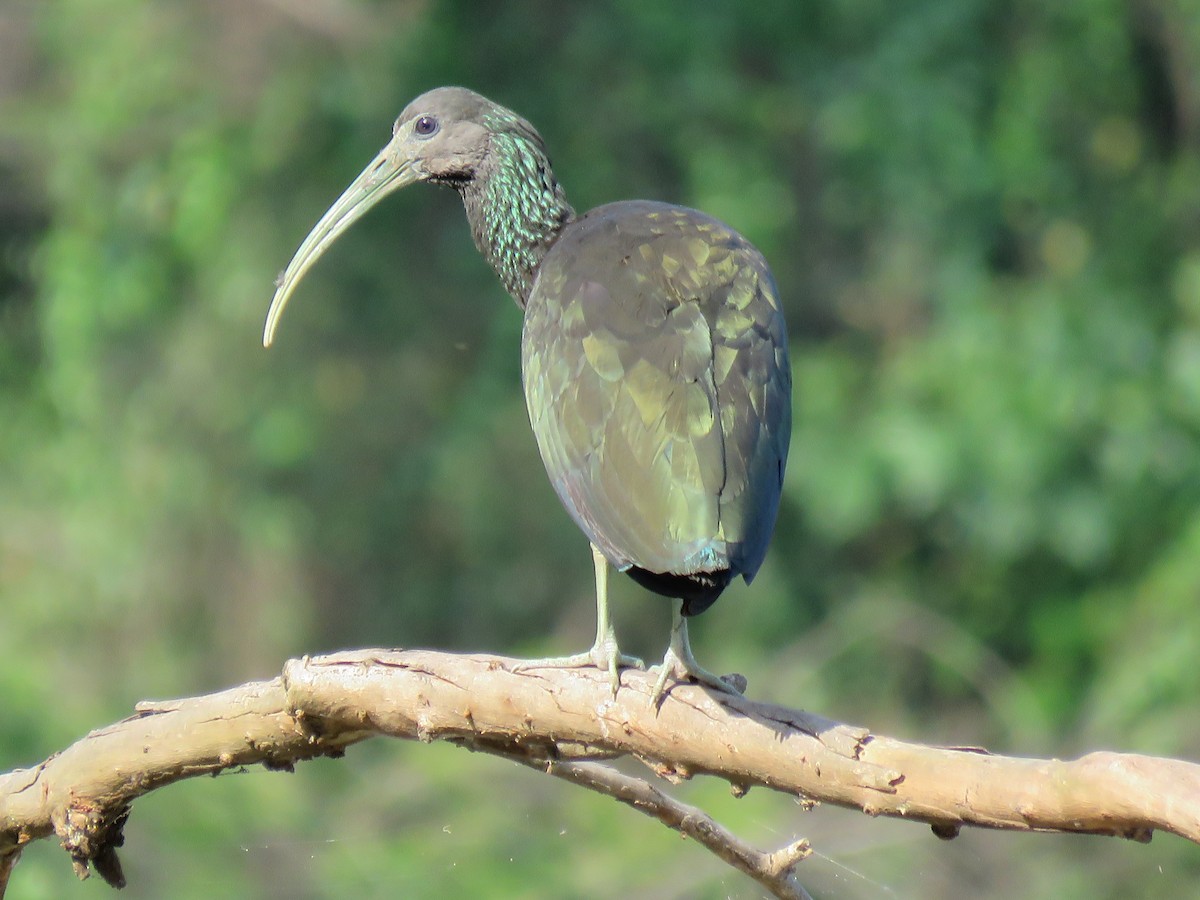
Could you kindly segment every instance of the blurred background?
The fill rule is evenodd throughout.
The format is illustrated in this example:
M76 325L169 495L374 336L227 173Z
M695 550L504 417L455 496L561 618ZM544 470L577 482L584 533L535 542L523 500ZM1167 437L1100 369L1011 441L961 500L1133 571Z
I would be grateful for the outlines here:
M392 119L413 96L439 83L465 84L520 112L541 130L577 209L620 198L655 198L702 208L741 229L769 258L785 299L795 379L795 430L778 533L755 585L734 587L691 630L701 662L747 674L751 694L915 740L1061 758L1100 748L1200 758L1200 1L848 0L741 4L618 0L585 6L533 0L482 7L464 0L218 0L170 3L4 0L0 31L0 770L32 764L147 698L187 696L278 673L287 656L363 646L420 646L521 655L577 652L593 637L592 571L587 546L551 493L530 432L519 385L520 314L476 252L453 192L416 186L383 205L345 236L304 282L269 353L259 343L273 280L316 219L389 138ZM124 856L131 897L758 897L763 892L698 848L626 808L500 761L447 748L377 741L286 775L258 770L174 786L136 804ZM970 832L943 844L921 826L799 804L758 789L740 801L711 781L676 791L764 848L807 835L818 851L801 872L816 898L1195 896L1200 849L1163 834L1147 847L1109 839ZM657 660L667 643L668 603L620 578L613 587L622 648ZM79 887L54 841L28 849L9 893L14 899L111 896L98 879Z

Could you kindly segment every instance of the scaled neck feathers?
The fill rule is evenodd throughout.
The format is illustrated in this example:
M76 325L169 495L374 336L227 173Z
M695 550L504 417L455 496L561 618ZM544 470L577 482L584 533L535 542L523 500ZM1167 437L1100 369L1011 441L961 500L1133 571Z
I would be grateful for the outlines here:
M475 244L521 308L525 307L538 265L563 228L575 216L553 172L541 138L530 124L507 110L497 109L489 123L490 148L474 178L459 185Z

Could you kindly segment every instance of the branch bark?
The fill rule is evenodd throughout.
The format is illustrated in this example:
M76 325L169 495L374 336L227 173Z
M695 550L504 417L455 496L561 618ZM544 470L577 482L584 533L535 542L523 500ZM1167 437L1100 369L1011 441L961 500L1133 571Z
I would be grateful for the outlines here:
M35 767L0 774L0 897L22 846L57 833L82 878L91 867L112 885L124 884L116 851L134 798L180 779L255 764L289 771L296 762L320 756L340 756L347 745L378 735L425 741L442 740L514 759L616 798L689 835L781 897L803 895L793 870L808 848L801 842L768 854L746 846L698 810L678 803L650 784L592 763L625 755L637 758L659 777L675 783L701 773L724 778L739 792L757 785L818 801L929 823L940 837L953 837L961 826L1101 834L1146 841L1158 829L1200 843L1200 766L1184 761L1102 751L1069 761L1003 757L975 748L945 748L904 742L807 713L682 684L674 686L656 714L649 702L653 679L644 672L624 671L619 695L613 699L605 675L588 669L511 671L517 660L422 651L365 650L288 661L281 677L186 700L140 703L134 716L92 733Z
M644 780L621 773L608 766L590 762L564 762L546 761L544 771L559 778L612 797L653 818L700 843L720 858L770 889L776 896L785 900L812 900L795 876L795 864L812 854L808 840L801 839L773 853L762 852L746 844L698 808L677 801ZM522 763L533 768L543 768L532 760L520 759Z

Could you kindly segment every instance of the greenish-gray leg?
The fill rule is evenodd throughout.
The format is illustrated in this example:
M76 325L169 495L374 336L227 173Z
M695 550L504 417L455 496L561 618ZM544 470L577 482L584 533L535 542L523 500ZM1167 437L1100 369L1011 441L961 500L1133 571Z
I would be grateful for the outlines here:
M608 562L598 548L591 546L595 570L595 580L597 615L597 630L595 643L590 651L565 657L546 658L523 661L513 668L516 672L536 668L571 668L591 665L609 673L614 698L620 686L619 668L623 667L644 668L643 660L620 653L608 607Z
M670 643L660 668L660 672L651 696L651 705L656 707L660 705L668 678L680 681L686 678L728 693L737 694L741 693L738 689L727 681L703 668L697 663L691 651L687 628L687 619L682 615L681 606L674 610Z

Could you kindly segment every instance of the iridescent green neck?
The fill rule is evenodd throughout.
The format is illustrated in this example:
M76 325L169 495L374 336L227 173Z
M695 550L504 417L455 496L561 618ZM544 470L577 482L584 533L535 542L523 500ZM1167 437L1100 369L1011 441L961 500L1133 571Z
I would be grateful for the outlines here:
M498 275L507 290L521 307L525 307L538 265L563 228L575 215L554 175L540 137L527 122L502 109L494 122L489 123L491 131L489 152L473 179L459 186L476 245Z

